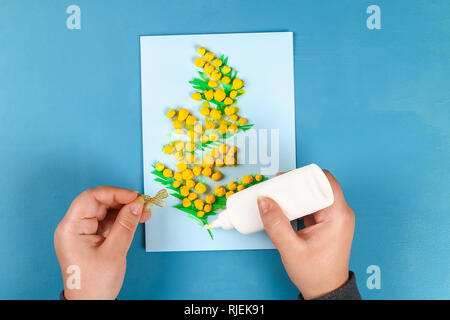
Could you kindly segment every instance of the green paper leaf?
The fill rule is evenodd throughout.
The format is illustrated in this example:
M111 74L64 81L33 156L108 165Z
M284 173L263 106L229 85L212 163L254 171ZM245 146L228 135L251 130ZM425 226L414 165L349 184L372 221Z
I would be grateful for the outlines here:
M185 199L184 198L181 194L177 193L171 193L169 194L181 200Z

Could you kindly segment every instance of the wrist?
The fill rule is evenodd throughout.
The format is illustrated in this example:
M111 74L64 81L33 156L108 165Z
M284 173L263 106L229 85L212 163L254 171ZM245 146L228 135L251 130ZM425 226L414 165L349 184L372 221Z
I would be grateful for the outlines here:
M302 295L305 300L310 300L325 296L341 288L348 282L349 278L349 271L347 270L344 272L340 272L332 277L326 277L322 278L318 283L317 281L314 285L308 286L297 286Z

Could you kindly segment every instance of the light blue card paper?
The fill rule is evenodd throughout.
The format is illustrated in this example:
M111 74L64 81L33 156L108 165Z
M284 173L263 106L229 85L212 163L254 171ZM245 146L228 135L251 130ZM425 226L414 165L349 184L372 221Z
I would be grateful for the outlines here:
M235 141L239 149L238 166L223 168L224 178L219 184L223 184L248 174L256 174L261 173L269 177L280 171L286 171L296 168L295 135L293 55L293 35L290 31L269 33L216 34L197 35L145 36L140 37L141 53L141 70L143 151L144 193L153 196L162 186L151 173L154 164L161 162L175 169L176 163L173 157L162 153L162 147L168 143L173 127L171 121L165 117L170 108L178 109L183 106L195 114L198 119L203 119L199 112L201 103L190 98L194 90L189 82L198 75L199 70L193 63L198 56L197 49L201 45L219 56L223 54L229 57L228 64L238 71L238 77L245 81L245 94L238 99L239 114L255 125L247 134L245 141ZM274 249L273 245L264 231L249 235L243 235L235 230L213 230L214 240L209 237L208 232L181 211L171 207L181 201L170 195L167 206L160 208L154 205L151 218L145 225L146 252L262 249ZM215 220L214 215L209 221Z

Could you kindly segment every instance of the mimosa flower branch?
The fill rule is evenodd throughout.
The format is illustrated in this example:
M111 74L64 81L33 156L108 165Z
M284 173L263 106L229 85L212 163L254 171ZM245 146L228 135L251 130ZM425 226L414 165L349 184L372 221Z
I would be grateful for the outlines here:
M163 147L163 152L174 156L177 163L177 172L158 162L151 173L157 176L154 180L173 191L169 194L182 202L172 207L187 213L188 217L194 219L202 227L208 224L208 218L226 207L226 199L233 194L267 179L260 174L248 175L224 185L215 186L214 192L209 192L208 179L219 181L223 179L223 173L216 168L237 166L237 147L226 144L226 140L243 131L249 130L254 124L247 124L247 119L238 115L239 110L237 106L238 98L245 93L243 80L237 77L237 73L232 67L228 66L228 57L223 55L216 59L214 53L207 51L203 46L197 49L200 55L193 64L204 70L199 72L200 78L194 78L190 83L195 92L191 94L191 98L202 103L199 113L205 118L201 121L185 108L175 109L170 109L165 117L172 120L176 140L170 142ZM213 236L211 230L206 229L212 240Z

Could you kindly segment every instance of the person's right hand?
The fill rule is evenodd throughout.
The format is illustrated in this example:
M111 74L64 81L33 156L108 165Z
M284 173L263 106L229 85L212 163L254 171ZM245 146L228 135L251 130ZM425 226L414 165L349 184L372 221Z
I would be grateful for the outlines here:
M334 202L331 206L307 216L303 218L306 228L299 231L294 231L289 221L276 202L269 198L258 199L258 205L263 223L270 238L280 253L285 268L291 280L297 287L305 299L312 299L323 296L343 286L349 278L349 263L351 247L355 223L354 213L346 202L341 188L336 180L330 172L324 170L334 192Z

